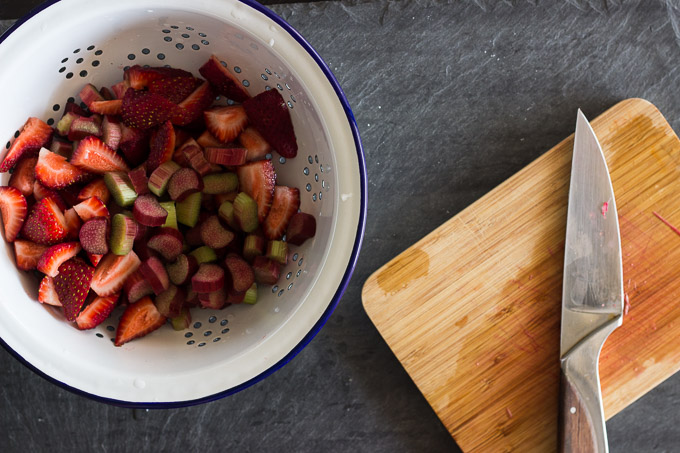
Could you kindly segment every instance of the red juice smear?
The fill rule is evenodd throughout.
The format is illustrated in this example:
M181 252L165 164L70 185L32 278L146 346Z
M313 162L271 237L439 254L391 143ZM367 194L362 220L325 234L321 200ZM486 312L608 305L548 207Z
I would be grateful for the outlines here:
M606 214L608 211L608 202L604 202L601 209L602 215L602 216L606 218Z
M655 211L653 211L653 214L660 220L665 224L673 231L677 234L680 235L680 230L674 226L664 218Z

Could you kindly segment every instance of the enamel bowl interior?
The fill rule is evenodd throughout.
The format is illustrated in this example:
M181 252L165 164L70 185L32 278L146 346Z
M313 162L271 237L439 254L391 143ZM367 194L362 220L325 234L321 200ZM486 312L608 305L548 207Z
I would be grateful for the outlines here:
M187 2L177 0L97 2L95 6L90 0L63 0L47 7L12 31L0 45L2 108L0 112L0 136L7 139L6 149L25 119L33 115L51 123L60 120L67 99L75 97L85 83L108 87L121 80L126 65L169 65L194 72L213 54L220 56L252 95L267 89L279 90L288 104L299 144L298 157L286 160L274 155L278 183L300 188L302 211L316 215L317 235L299 247L291 246L290 258L276 286L261 286L255 306L233 305L221 310L192 309L192 327L178 333L168 326L119 348L112 346L120 308L104 323L91 331L80 331L64 320L60 310L37 303L37 276L16 270L12 245L4 243L4 258L0 259L0 339L12 353L44 376L76 392L113 403L139 407L187 405L230 394L263 377L290 359L319 329L336 304L353 269L363 232L365 177L362 153L351 112L328 69L295 31L261 6L228 0ZM4 173L1 183L6 184L10 175Z

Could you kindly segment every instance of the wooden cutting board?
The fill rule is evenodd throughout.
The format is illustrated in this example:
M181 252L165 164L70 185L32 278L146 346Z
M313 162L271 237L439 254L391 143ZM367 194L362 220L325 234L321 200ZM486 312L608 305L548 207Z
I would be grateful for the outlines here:
M362 296L366 312L461 448L467 452L556 452L559 375L559 339L564 242L573 135L376 271L365 283ZM623 256L624 290L629 302L622 326L609 337L600 356L600 373L606 418L614 415L680 369L680 236L654 215L654 211L680 228L680 141L661 114L651 103L640 99L630 99L617 104L591 123L604 151L611 174L619 214Z

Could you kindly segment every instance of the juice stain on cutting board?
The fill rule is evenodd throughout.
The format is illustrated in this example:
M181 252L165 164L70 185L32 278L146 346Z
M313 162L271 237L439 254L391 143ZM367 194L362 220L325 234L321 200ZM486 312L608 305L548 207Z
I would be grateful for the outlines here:
M408 250L390 263L377 275L377 282L382 291L387 294L394 294L406 288L410 282L428 275L429 271L430 263L429 255L420 249L416 248Z

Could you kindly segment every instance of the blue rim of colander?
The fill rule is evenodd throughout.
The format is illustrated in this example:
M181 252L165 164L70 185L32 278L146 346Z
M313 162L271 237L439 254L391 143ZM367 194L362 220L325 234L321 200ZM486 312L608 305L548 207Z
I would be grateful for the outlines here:
M0 344L15 358L41 377L73 393L101 402L123 407L143 409L164 409L184 407L211 402L236 393L249 387L269 376L289 362L312 340L325 324L339 302L348 285L355 268L365 231L367 204L367 177L364 153L357 124L347 99L337 80L328 66L312 46L288 23L272 11L253 0L238 0L263 14L275 22L291 35L308 53L312 57L324 74L333 88L344 109L353 137L357 153L360 175L361 197L359 218L356 237L348 264L339 286L324 313L302 340L287 354L276 363L258 375L243 383L229 389L207 396L191 400L172 402L132 402L103 397L75 388L48 375L34 366L15 351L0 337ZM62 0L47 0L16 21L0 38L0 45L14 31L25 22L45 9Z

